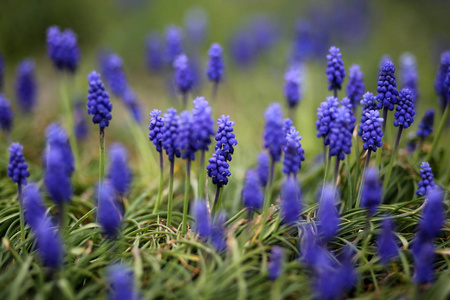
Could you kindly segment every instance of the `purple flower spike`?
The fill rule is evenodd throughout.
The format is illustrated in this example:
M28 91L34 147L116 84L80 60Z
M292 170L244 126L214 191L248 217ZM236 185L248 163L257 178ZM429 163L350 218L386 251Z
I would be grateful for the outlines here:
M383 137L383 133L381 128L381 124L384 119L379 117L379 111L375 110L370 110L365 113L366 120L362 126L362 133L361 138L364 143L362 147L366 150L370 150L376 152L377 148L382 147L382 142L381 138Z
M331 123L331 129L329 135L330 145L330 155L335 156L340 160L344 160L346 155L350 154L352 145L352 134L354 127L354 122L355 120L353 116L352 111L345 106L342 106L337 109L334 119L333 123Z
M121 98L127 89L128 85L127 79L123 67L123 61L121 57L117 54L106 51L100 54L99 63L101 72L109 89L114 95Z
M450 51L444 51L446 52L442 53L439 67L434 84L435 92L439 95L441 107L445 108L447 101L448 95L448 89L445 85L445 81L448 73L448 70L450 66Z
M244 206L251 210L258 210L262 208L264 195L261 186L259 175L257 171L252 169L247 171L246 173L243 190L242 191L242 197Z
M384 108L384 107L391 111L394 109L394 105L396 105L398 101L399 94L397 88L395 73L395 66L391 61L387 61L380 72L378 81L377 86L378 84L377 90L378 94L376 98L378 102L377 107L379 109Z
M115 237L119 233L122 217L120 210L116 192L113 186L107 181L103 181L99 186L98 199L97 215L97 219L103 230L109 237Z
M39 255L42 261L44 266L49 268L56 269L60 267L63 262L63 256L64 252L62 240L57 230L51 221L48 217L44 217L39 224L35 230L36 242L36 246L38 250Z
M435 186L434 179L433 181L434 174L433 176L432 170L429 163L425 162L422 162L420 169L420 173L421 179L418 184L418 190L416 191L416 195L421 196L426 196L429 190L433 189Z
M326 57L328 61L327 64L326 74L328 79L329 86L328 87L329 90L340 90L344 79L346 75L344 64L342 59L342 55L339 48L333 46L329 49L329 53Z
M279 161L281 157L282 151L282 147L285 141L285 136L283 130L283 115L280 103L273 103L266 109L265 116L266 122L264 130L264 148L268 149L268 150L273 161Z
M320 236L326 241L332 239L336 234L338 229L339 221L339 216L338 212L336 208L337 196L335 189L332 185L327 185L323 187L322 196L319 206L318 217L319 224L318 229L319 236Z
M413 243L412 250L414 261L415 266L414 281L419 284L425 284L430 283L434 280L433 271L433 266L435 255L435 248L432 241L423 241L419 239Z
M195 220L195 229L201 238L206 239L209 237L212 229L212 222L210 214L207 208L206 201L201 199L194 201L193 205L192 206L192 213L193 217Z
M174 25L170 25L170 26L166 28L165 33L165 60L171 64L176 58L178 56L182 54L184 50L183 49L183 37L182 30Z
M208 159L209 163L206 168L207 172L208 172L208 176L212 178L212 183L216 185L220 188L228 183L228 179L231 175L231 172L229 170L229 165L226 158L226 153L222 150L219 149L214 152L209 160Z
M395 235L393 229L392 220L387 217L383 219L381 232L378 238L377 243L377 250L380 257L380 260L383 265L387 265L389 261L395 258L399 255L399 251Z
M146 40L146 47L145 54L146 64L149 70L156 72L161 70L163 66L162 40L160 36L157 32L153 32L149 34Z
M30 184L23 190L24 212L25 220L28 225L35 231L46 215L46 210L38 187L34 184Z
M349 69L349 80L346 91L347 92L347 96L350 100L351 105L351 109L354 111L359 103L360 103L361 98L364 93L365 87L363 79L363 74L361 70L360 72L360 66L358 65L352 65Z
M227 217L225 212L221 211L218 215L212 226L210 236L210 241L212 245L213 245L217 252L221 252L225 250L226 250L227 246L226 241L226 237L225 224Z
M424 240L432 240L439 236L439 234L444 225L445 219L444 209L443 204L443 192L437 187L430 190L427 197L427 201L423 210L422 214L422 218L419 225L418 233L419 239Z
M276 280L281 274L283 269L283 249L280 247L274 246L272 248L270 261L268 265L268 270L269 276L268 274L268 279L272 281Z
M183 159L195 160L195 153L198 149L198 145L197 141L194 137L193 128L193 121L192 114L187 111L183 111L180 115L178 122L178 138L175 142L175 146L181 153Z
M18 143L14 143L10 146L9 151L10 155L9 159L8 172L8 176L16 183L23 185L27 185L27 179L30 175L28 169L28 165L25 160L23 153L23 146Z
M78 66L79 61L81 56L80 50L78 46L76 34L70 29L68 29L61 31L59 27L55 26L47 28L47 52L49 57L53 62L53 63L58 70L66 70L74 73Z
M296 175L301 167L301 162L305 160L304 154L304 150L300 142L302 139L295 127L291 127L291 128L286 137L286 141L283 149L284 153L283 172L288 175Z
M35 77L35 65L34 61L30 59L26 59L20 63L17 69L16 76L16 97L21 108L24 112L28 113L32 111L36 104L37 89L37 85Z
M266 152L260 152L258 155L258 163L256 169L257 173L258 172L260 183L263 187L265 187L268 181L269 173L270 169L269 162L269 157Z
M362 137L362 131L363 125L367 120L367 118L366 113L370 111L371 110L377 110L377 104L376 99L372 93L368 92L367 92L363 95L363 99L360 102L362 106L362 111L360 123L358 131L358 135Z
M181 157L180 151L177 145L177 141L179 132L179 116L177 115L177 111L173 108L169 108L167 112L163 115L164 122L164 126L162 140L162 146L166 152L170 161L174 161L175 157Z
M300 100L300 72L299 68L292 67L284 76L285 80L284 91L284 95L287 101L288 105L288 106L292 108L297 106Z
M223 78L224 66L222 55L223 49L222 51L222 47L217 43L213 43L215 44L212 44L208 52L209 58L209 64L206 73L210 81L216 82L216 83L220 82Z
M364 174L364 183L362 188L361 197L361 206L367 209L371 215L375 214L378 207L381 203L382 195L382 188L379 179L377 170L372 167L366 170Z
M329 145L330 141L328 136L331 129L331 125L334 120L335 114L339 105L338 98L332 97L327 97L325 102L322 102L317 110L317 114L318 120L316 121L317 137L321 137L324 138L324 145Z
M423 139L427 138L433 131L434 119L435 113L434 109L431 109L427 111L419 124L416 134L417 134L417 136Z
M125 195L129 190L132 178L132 173L130 168L128 165L128 154L126 149L121 143L115 143L110 146L109 156L110 162L108 174L108 178L114 188L119 195Z
M162 151L162 142L164 131L164 120L162 116L160 115L162 114L161 110L160 110L155 109L150 112L151 119L149 127L149 140L152 141L155 146L157 151L160 152Z
M285 223L292 225L299 221L302 205L301 201L302 197L301 193L300 188L295 178L289 177L285 182L282 189L281 196L282 203L281 204L282 218Z
M222 115L217 122L218 127L217 129L217 133L215 137L216 142L215 150L221 149L225 154L227 162L232 160L232 155L234 152L234 148L238 143L235 136L233 126L236 124L230 120L230 116L226 116Z
M94 124L99 124L100 129L104 129L104 128L109 126L109 123L112 118L111 113L113 107L109 99L109 95L105 90L104 86L100 78L100 74L94 71L92 71L88 77L89 82L88 99L87 105L88 109L88 114L93 116L92 120Z
M209 145L211 142L211 138L214 134L214 121L212 117L212 109L209 105L208 101L203 97L197 97L193 102L194 107L192 113L193 118L192 121L192 131L193 137L197 142L197 149L207 151L209 150Z
M124 265L117 264L109 267L108 270L108 279L111 290L109 293L108 300L138 300L139 298L134 285L134 275L132 269Z
M0 94L0 125L1 129L5 132L10 132L12 128L14 116L10 103L6 97L5 98L4 94Z
M407 89L402 89L400 93L398 103L394 117L394 127L402 126L403 128L407 128L413 124L414 120L415 112L415 108L414 101L412 97L411 91Z
M174 70L174 79L178 89L182 93L186 93L191 90L194 83L194 79L191 67L190 67L188 58L185 54L181 54L176 57L173 64Z
M416 57L410 53L404 53L400 58L400 76L402 87L410 90L413 101L416 103L419 95L418 90L418 79L417 66Z

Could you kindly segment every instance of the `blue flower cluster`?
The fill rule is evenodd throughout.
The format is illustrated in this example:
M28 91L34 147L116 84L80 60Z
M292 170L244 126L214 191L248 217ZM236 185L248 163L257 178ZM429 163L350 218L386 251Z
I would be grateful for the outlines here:
M176 142L178 138L179 116L177 115L177 111L173 108L169 108L167 112L163 115L164 122L164 126L162 140L162 146L166 152L168 156L169 161L173 162L176 157L180 157L181 154Z
M259 175L257 171L253 169L247 171L245 177L244 186L242 192L242 197L244 206L251 210L258 210L262 208L264 196L262 191L260 179Z
M212 44L208 52L209 58L209 64L206 73L209 80L217 83L221 81L223 77L224 67L224 65L222 55L222 47L217 43L213 43L215 44Z
M417 99L419 95L418 90L418 80L417 65L415 56L409 53L404 53L400 58L401 67L400 72L400 76L402 87L410 90L414 103L417 103Z
M326 74L328 79L329 86L328 87L329 90L340 90L344 79L346 75L344 64L342 59L342 55L339 48L333 46L329 49L329 53L326 57L328 61L327 64Z
M336 156L340 160L344 160L346 155L350 154L352 145L352 134L354 127L354 118L350 109L344 105L339 107L336 112L330 127L331 127L328 137L330 141L329 148L330 146L330 156Z
M382 186L381 186L376 168L370 167L365 171L364 176L364 182L361 193L361 207L366 208L371 215L375 214L378 207L381 203L382 195Z
M115 143L110 146L109 157L110 163L107 177L111 184L119 195L124 196L128 191L130 187L132 178L132 173L130 168L128 165L128 154L126 149L121 143Z
M216 142L215 150L223 150L225 157L227 161L232 161L232 155L234 152L234 148L238 143L235 137L233 126L236 124L230 120L230 116L226 116L222 115L217 122L218 127L217 129L217 133L215 137Z
M427 162L422 162L420 169L420 173L421 179L418 184L418 189L415 193L419 196L423 196L427 195L428 192L435 187L435 183L433 179L434 177L432 170L429 163Z
M323 187L322 192L318 194L322 196L319 203L318 218L318 232L319 236L323 238L324 241L327 241L333 238L336 234L338 229L339 221L339 216L338 212L336 208L337 200L337 195L335 189L332 185L328 184Z
M163 117L160 115L162 114L161 110L160 110L155 109L150 112L151 120L149 126L149 140L152 141L155 146L157 151L160 152L162 151L162 145L164 130L165 126Z
M272 281L276 280L281 274L282 273L283 265L283 251L282 247L274 246L271 251L271 258L269 263L268 264L268 279Z
M127 89L128 85L127 79L123 67L123 61L121 57L117 54L106 51L100 54L99 63L100 71L103 76L108 87L116 97L122 97Z
M385 217L382 222L382 229L377 241L377 250L380 257L381 263L386 266L389 261L393 259L399 255L399 251L398 246L395 235L393 231L393 226L392 221L389 217Z
M59 27L55 26L47 28L47 42L48 56L53 62L56 68L60 70L66 70L71 72L75 71L78 65L81 55L80 50L77 43L77 36L72 30L68 29L61 31Z
M378 95L376 96L377 102L378 100L377 108L380 109L384 107L391 111L394 109L394 105L396 105L398 101L399 94L397 88L395 73L395 66L391 61L387 61L383 67L380 72L378 81L377 85L377 89Z
M334 120L335 113L339 105L338 98L332 97L326 97L326 101L322 102L317 110L317 114L318 120L316 121L317 137L321 137L324 138L324 145L329 145L330 141L328 136L331 129L331 125Z
M376 99L372 93L368 92L367 92L363 95L363 99L360 102L362 106L362 111L360 123L358 131L358 135L362 137L362 128L367 119L366 113L371 110L377 110L377 104Z
M265 187L268 181L269 174L270 170L269 161L270 160L268 155L266 154L268 153L261 151L258 155L258 163L256 169L257 172L259 177L260 182L263 187Z
M10 103L6 97L5 98L4 94L0 94L0 125L1 129L5 132L10 132L12 128L14 116Z
M298 68L294 68L289 69L285 75L284 95L287 101L288 105L288 106L292 108L297 106L300 100L300 72Z
M88 75L89 85L87 100L88 114L93 116L92 120L94 124L99 124L101 130L109 126L109 123L112 118L111 113L113 107L109 99L109 95L105 90L104 86L100 79L100 74L94 71L93 71Z
M434 119L435 113L434 109L429 109L425 114L418 126L417 133L416 131L417 136L423 139L427 138L433 131Z
M208 101L203 97L197 97L193 102L194 107L192 113L193 118L192 127L192 133L193 137L197 142L196 150L201 150L208 151L211 138L214 134L214 121L212 117L212 109L209 105Z
M136 123L140 124L142 120L142 113L141 106L138 99L136 94L133 89L129 86L128 86L122 96L122 100L125 105L129 110L132 116Z
M135 289L134 280L134 275L132 269L127 266L119 264L115 264L108 268L108 276L110 289L109 293L108 300L121 300L125 299L130 300L136 300L140 299Z
M192 206L192 215L195 221L195 230L201 238L206 239L210 236L212 225L211 215L210 214L207 207L206 201L202 199L197 199L199 200L195 200Z
M441 56L439 69L434 83L434 87L436 92L440 97L441 101L446 102L440 104L444 107L446 103L447 99L448 89L445 85L445 81L448 73L448 70L450 66L450 51L445 51Z
M384 119L379 117L379 111L375 110L370 110L365 113L366 117L366 121L362 125L361 131L362 130L361 138L364 143L362 147L366 150L370 150L376 152L377 148L382 147L383 144L381 138L383 137L383 133L381 128L381 124Z
M173 63L176 58L184 52L183 47L183 37L182 30L179 28L173 25L170 26L165 29L165 58L168 63Z
M194 79L191 68L189 64L189 60L185 54L181 54L176 57L173 63L173 66L175 70L174 74L174 78L176 85L178 89L181 93L186 93L191 90L194 82Z
M179 150L183 159L195 160L195 152L199 149L197 148L198 144L197 141L194 137L193 130L193 120L192 115L189 111L184 111L180 113L178 121L178 138L174 141L175 148Z
M162 41L160 36L157 32L153 32L149 34L146 40L146 49L145 54L147 68L151 71L155 71L156 72L161 70L163 66L162 47Z
M26 59L20 63L17 69L16 76L16 85L15 87L16 97L21 108L24 112L28 113L32 111L36 103L37 91L37 86L35 76L35 65L34 61L30 59Z
M400 92L398 104L396 110L394 117L394 127L402 126L404 128L408 128L414 121L415 111L415 107L411 92L410 90L406 89L402 89Z
M302 202L301 204L302 197L300 188L295 178L293 177L288 177L283 185L281 193L281 206L282 220L287 224L293 224L299 221L299 219L302 207Z
M351 105L352 105L351 109L354 111L360 101L365 89L365 87L363 79L363 74L361 70L360 72L360 66L358 65L352 65L349 69L349 80L346 91L347 92L347 96L350 100Z
M99 184L98 188L97 211L97 219L103 230L109 237L114 237L118 234L121 223L122 217L115 188L113 186L109 181L104 181Z
M206 168L209 177L211 177L213 184L217 185L218 188L220 188L228 183L228 177L231 176L231 172L229 170L229 165L226 158L227 153L220 149L217 149L212 155L213 156L209 159L209 163Z
M13 143L8 150L10 154L9 159L8 172L8 176L16 183L23 185L27 185L27 179L30 174L28 170L28 165L25 160L22 150L23 150L23 146L18 143Z
M286 138L285 145L283 146L284 156L284 160L283 173L290 175L296 175L301 167L301 162L305 160L304 154L304 150L300 142L302 139L295 127L291 127L290 131L287 133Z
M281 157L282 151L282 147L285 141L285 136L283 132L283 115L280 103L272 103L267 109L265 113L265 117L266 121L264 131L264 148L268 149L271 157L275 161L279 161Z
M40 223L43 217L46 213L46 209L43 202L39 189L36 184L31 183L23 190L23 195L24 215L26 223L34 230L36 230Z

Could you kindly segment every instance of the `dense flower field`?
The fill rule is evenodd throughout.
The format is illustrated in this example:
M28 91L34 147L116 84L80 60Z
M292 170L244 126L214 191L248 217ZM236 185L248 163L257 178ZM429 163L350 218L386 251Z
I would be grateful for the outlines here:
M35 61L26 58L18 65L15 78L3 78L3 68L9 59L0 57L0 118L2 149L0 160L0 227L2 242L0 254L0 299L7 299L166 299L272 299L293 298L316 299L366 298L445 299L449 296L448 205L450 182L448 115L450 111L450 51L442 54L434 85L441 109L421 111L415 108L423 99L418 88L419 75L415 57L408 53L403 55L398 66L389 58L381 59L378 78L368 78L361 67L336 46L329 45L328 53L318 59L319 65L311 64L309 58L317 53L304 23L298 22L278 99L256 116L250 104L237 111L229 110L222 94L229 90L228 72L227 57L231 57L244 78L253 56L269 51L277 35L264 20L257 20L250 35L237 34L229 46L212 43L206 53L199 53L204 34L201 15L196 15L194 24L184 30L173 25L168 26L163 35L153 32L145 41L145 63L151 73L163 78L171 100L146 112L125 71L125 64L120 56L109 49L100 50L96 64L83 74L83 99L76 98L79 85L74 78L86 69L80 67L82 56L77 33L52 25L46 33L47 56L54 68L59 103L48 105L58 117L40 125L35 117L41 78L37 78ZM315 67L326 77L314 86L328 91L329 96L319 102L304 103L308 76ZM14 82L14 93L10 95L3 90L3 81ZM32 138L27 138L23 123L33 124ZM367 90L365 83L376 80L376 90ZM311 117L307 107L313 107L317 114ZM307 143L321 146L306 148ZM303 140L304 132L311 138ZM314 152L305 149L323 149Z

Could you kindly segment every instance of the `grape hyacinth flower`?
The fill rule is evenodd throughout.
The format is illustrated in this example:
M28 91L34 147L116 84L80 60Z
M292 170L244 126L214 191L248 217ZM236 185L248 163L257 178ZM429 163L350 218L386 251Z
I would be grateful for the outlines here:
M58 26L52 26L47 29L47 49L48 55L57 69L63 71L75 72L78 66L81 55L80 50L78 46L76 34L70 29L63 30L62 32Z
M292 60L295 62L300 62L308 60L314 52L314 45L315 41L312 33L313 31L311 26L309 22L303 19L296 20L295 29L295 34L293 43L292 48Z
M238 143L235 136L233 126L236 124L230 120L230 116L221 115L217 122L218 127L217 129L217 133L215 136L216 143L215 150L223 150L226 155L226 160L231 162L232 158L232 154L234 153L234 148Z
M46 209L43 202L39 189L36 184L30 184L23 190L24 214L25 220L27 224L31 227L33 231L37 229L42 220L46 215Z
M302 202L301 204L302 197L301 193L300 188L295 178L292 177L288 177L283 185L281 195L281 203L282 221L289 225L292 225L299 221L299 219L302 207Z
M296 108L300 100L300 72L299 68L293 67L292 68L288 70L285 74L284 79L285 79L284 90L284 95L286 99L289 108L292 110ZM293 116L293 112L291 116L292 118Z
M359 65L352 65L349 69L349 80L346 91L347 92L347 96L350 100L351 105L351 109L352 109L354 113L360 100L364 93L365 87L363 79L363 74L361 70Z
M162 114L161 110L154 109L150 113L151 119L149 127L149 140L152 141L156 148L159 153L160 163L160 178L159 185L158 194L154 210L154 214L157 212L161 201L162 193L163 171L163 151L162 147L163 137L165 126L163 117L160 115Z
M414 281L419 284L425 284L433 282L433 266L435 255L435 246L433 245L433 241L423 241L419 240L416 240L412 247L412 251L414 260L415 268L414 277Z
M132 176L132 172L128 164L128 154L126 149L121 143L115 143L110 146L110 150L109 155L110 163L107 177L109 181L114 188L117 194L122 197L128 193L131 184Z
M216 185L216 194L212 210L213 215L220 204L220 200L221 188L228 183L228 179L231 175L231 172L229 170L229 165L226 159L226 154L223 150L217 149L212 155L212 157L208 161L210 162L206 168L209 177L212 178L212 183Z
M367 166L369 162L371 151L376 152L378 148L382 147L383 144L381 138L383 137L383 133L381 129L381 124L384 119L379 117L379 111L375 110L370 110L365 113L366 121L362 125L361 132L362 130L361 138L364 143L363 146L364 150L367 150L366 162L365 165Z
M258 210L262 208L263 204L264 196L263 194L259 175L257 170L252 169L247 171L245 177L244 186L242 192L242 197L244 206L248 208L249 214L249 220L254 210Z
M75 136L78 141L82 141L83 140L88 136L89 132L89 128L86 120L85 109L85 104L81 101L77 101L75 104L75 126L74 130L75 132Z
M403 88L407 88L411 91L411 95L415 105L416 104L419 96L418 89L418 79L417 66L416 57L410 53L403 53L400 58L400 77Z
M386 266L390 260L394 259L399 255L399 251L395 235L393 231L393 226L392 221L389 217L385 217L382 222L382 227L380 235L378 236L377 245L377 250L380 257L381 263Z
M8 134L8 138L12 128L14 115L9 101L8 100L4 95L5 94L0 94L0 126L2 130Z
M420 173L421 179L418 184L418 190L416 191L416 195L421 196L426 196L429 190L435 188L435 184L433 179L434 175L433 176L432 170L429 163L427 162L422 162L420 169Z
M440 232L444 225L446 218L444 211L443 202L443 192L437 187L430 189L427 196L427 200L423 209L421 221L420 221L417 235L420 240L433 240L438 237Z
M268 279L272 281L275 281L281 274L283 270L283 251L282 247L274 246L271 251L271 258L269 263L268 264Z
M377 109L383 109L383 124L382 131L385 132L385 129L387 118L388 109L390 111L394 110L394 106L398 103L398 98L399 94L397 88L395 73L395 66L391 61L387 61L381 70L379 76L377 86L377 94L376 98L378 102L377 105Z
M44 266L50 268L54 269L58 269L62 265L64 252L62 239L59 233L55 227L50 219L47 216L42 219L37 227L34 231L36 239L36 247Z
M330 141L328 137L331 129L331 125L334 121L335 113L339 105L338 98L334 97L326 97L326 101L322 102L317 110L317 114L318 120L316 121L317 137L322 137L324 140L324 146L329 145Z
M337 200L337 196L335 188L332 185L328 184L322 188L320 203L319 202L318 219L319 224L318 227L318 233L321 238L326 242L333 238L336 234L338 229L339 221L339 215L336 206Z
M230 42L230 52L235 64L240 67L248 67L254 62L257 55L257 51L255 43L253 38L251 34L248 29L242 28L235 33L232 38Z
M184 52L183 45L183 38L182 31L179 27L172 25L171 25L165 29L165 58L168 63L171 64L175 61L176 58Z
M129 86L128 86L122 96L122 100L124 104L128 109L134 121L138 124L140 124L142 120L142 113L140 104L136 94L133 89Z
M378 172L375 167L371 167L365 170L364 176L364 180L361 193L361 206L368 210L369 215L374 215L378 207L381 203L382 197L382 187L379 180Z
M183 107L186 108L187 104L187 99L189 91L191 90L194 82L192 71L189 62L188 58L185 54L181 54L176 57L173 63L174 71L174 80L177 87L179 91L182 95L183 101Z
M217 217L213 223L211 230L210 236L209 238L212 245L213 245L217 252L221 252L227 249L226 241L225 228L226 217L226 213L222 211L220 212L219 212Z
M328 88L331 92L332 89L334 92L334 97L337 97L337 90L340 90L344 79L346 75L344 64L342 59L342 55L339 48L332 46L329 50L329 54L325 57L328 59L326 73L329 85Z
M292 127L286 136L286 140L285 144L283 148L284 154L283 171L288 177L291 175L295 178L298 172L301 167L301 162L305 160L304 154L304 150L300 142L302 139L295 127Z
M202 199L199 199L193 202L192 209L192 214L195 221L195 230L201 238L206 239L210 236L212 228L212 222L210 214L208 210L206 201Z
M99 182L98 188L97 211L97 221L101 226L105 234L112 238L116 237L119 232L120 226L121 225L122 215L120 211L117 196L115 189L112 184L108 180L103 182Z
M35 77L35 65L34 61L30 59L22 60L17 69L16 76L16 84L15 88L16 96L19 105L24 112L29 113L31 112L36 104L37 85Z
M69 140L68 135L64 129L60 124L56 123L52 123L46 128L47 148L51 148L56 149L61 153L61 157L63 157L62 162L64 170L71 176L75 170L74 158L72 153L71 146Z
M208 52L209 57L209 61L207 71L206 69L206 74L209 80L213 82L213 101L216 99L218 86L219 82L222 81L223 77L224 69L224 65L222 55L222 51L223 53L222 47L217 43L213 43Z
M260 183L264 188L267 184L269 178L270 166L270 159L266 152L261 151L258 155L258 161L256 169L259 177Z
M419 124L416 134L422 140L426 139L433 131L434 119L435 113L434 109L431 109L427 111Z
M289 118L285 118L283 122L283 131L286 138L287 135L290 131L293 126L293 121Z
M314 268L319 260L322 258L324 250L317 237L313 230L311 225L304 225L302 229L302 238L300 244L300 253L301 261L311 268Z
M193 42L194 47L199 47L204 41L207 35L208 27L208 17L207 12L203 9L199 7L194 8L190 9L186 12L185 17L185 22L186 33L189 40Z
M126 90L128 86L127 79L123 67L123 61L121 57L117 54L106 51L100 54L99 63L100 70L102 74L109 89L117 97L122 97Z
M145 56L146 64L147 68L151 71L157 72L161 70L163 66L162 40L160 36L157 32L151 32L146 39L145 50Z
M378 68L380 72L386 64L387 62L391 62L393 61L390 55L386 54L384 54L380 59L378 67Z
M445 82L448 72L448 70L450 66L450 51L445 51L441 56L439 68L436 77L434 84L434 86L435 90L439 97L440 107L441 105L441 110L444 111L448 101L448 87L445 86Z
M367 118L366 113L371 110L377 110L377 104L376 99L372 93L368 92L367 92L363 95L363 99L360 102L362 106L362 111L360 123L358 131L358 135L362 137L362 129L363 125L367 120Z
M108 300L138 300L139 298L138 294L135 289L134 280L134 275L132 269L127 266L119 264L115 264L108 268L108 279L109 285L111 289L108 296Z

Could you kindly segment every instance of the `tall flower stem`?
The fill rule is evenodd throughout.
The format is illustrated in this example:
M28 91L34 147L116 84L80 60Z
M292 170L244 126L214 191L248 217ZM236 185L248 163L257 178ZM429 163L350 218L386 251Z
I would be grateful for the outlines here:
M168 201L167 220L167 227L170 228L171 224L172 211L173 203L173 193L174 173L174 161L170 161L170 165L169 184Z
M272 188L274 174L275 162L273 158L271 156L270 161L270 168L268 181L266 187L264 201L263 215L261 223L262 228L259 236L259 240L262 241L264 235L263 233L267 217L268 217L268 211L270 206L272 191L273 186Z
M19 181L18 186L18 198L19 202L20 218L20 231L22 243L24 243L25 239L24 220L24 209L22 193L22 185ZM23 248L23 253L25 250L25 248Z
M447 104L439 124L430 149L424 161L425 161L429 162L432 157L434 152L441 137L446 123L450 112L450 100L446 102L448 103Z
M360 172L360 151L357 137L356 140L354 144L355 151L355 164L356 168L355 181L354 179L355 184L355 188L357 188L358 185L357 185Z
M189 159L187 160L186 169L185 182L184 201L183 209L182 226L182 234L186 234L187 228L187 217L189 202L190 182L190 174L191 160Z
M330 153L328 153L328 157L326 161L325 173L324 174L323 186L325 186L327 179L329 175L330 166L331 162L331 157Z
M333 183L336 187L337 184L337 180L339 172L340 162L339 158L336 155L336 160L334 172Z
M160 161L160 169L159 184L157 200L154 208L153 213L157 213L158 210L161 202L162 195L163 177L163 150L161 149L160 153L159 151ZM159 142L160 144L162 143L160 142Z
M59 225L59 229L62 236L64 237L65 233L67 217L66 219L66 211L67 205L63 200L58 206L58 211Z
M383 109L383 120L382 127L382 131L386 136L385 130L387 121L388 109L389 108L385 107Z
M379 171L382 169L382 160L381 162L382 151L383 147L380 147L378 150L377 154L376 152L376 162L375 166L377 167Z
M389 164L387 173L384 179L383 187L385 192L387 192L387 188L392 171L395 159L398 151L398 147L400 140L403 128L403 126L399 126L399 128L395 143L394 150L391 156L391 158Z
M325 165L327 161L327 147L324 143L323 148L323 159Z
M217 185L216 190L215 197L211 213L212 215L213 217L219 208L221 204L223 189Z
M355 204L355 208L359 207L360 205L362 190L364 182L364 177L365 171L367 168L369 164L372 151L370 150L371 149L367 150L367 153L363 170L361 180L358 191L357 200Z
M365 161L364 170L367 168L370 162L370 159L372 151L370 149L366 151L368 152L367 153Z
M183 92L182 95L182 104L183 110L186 110L187 108L187 104L188 100L187 102L188 96L188 92Z
M100 143L100 147L99 166L99 181L100 187L102 183L104 178L105 157L105 135L104 128L101 128L101 126L99 131Z
M219 83L218 81L214 81L213 83L212 98L212 102L215 103L217 98Z
M205 186L205 175L206 177L205 171L206 173L205 164L205 150L202 150L201 152L199 164L198 184L198 198L204 198Z
M60 73L61 82L60 87L60 93L62 100L62 102L66 116L66 123L69 140L72 148L75 162L76 169L78 169L79 164L78 147L75 135L73 115L73 109L69 94L67 88L67 78L64 73Z
M337 88L334 88L333 91L334 98L337 98L337 94L338 92Z

